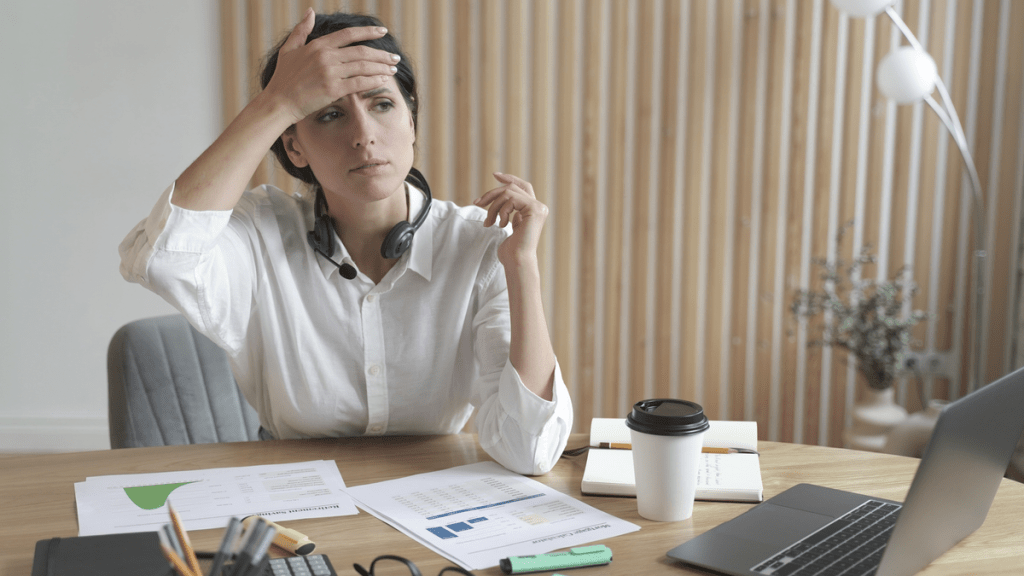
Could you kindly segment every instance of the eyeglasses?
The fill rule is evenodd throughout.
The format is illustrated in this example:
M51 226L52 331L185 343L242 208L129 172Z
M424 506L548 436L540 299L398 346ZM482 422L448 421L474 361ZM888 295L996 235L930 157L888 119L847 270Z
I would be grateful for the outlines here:
M404 558L392 555L382 555L373 560L368 570L364 568L359 564L353 564L354 569L362 576L422 576L422 574L415 564ZM467 571L460 567L453 566L449 566L441 569L437 576L441 576L448 572L469 576L473 576L471 572Z

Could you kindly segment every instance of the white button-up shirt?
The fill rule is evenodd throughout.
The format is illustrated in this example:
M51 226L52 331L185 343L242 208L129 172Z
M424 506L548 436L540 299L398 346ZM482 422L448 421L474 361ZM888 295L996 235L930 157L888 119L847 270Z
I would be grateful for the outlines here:
M509 231L482 225L486 211L435 200L411 247L377 285L361 272L351 281L340 276L337 267L315 253L305 240L313 219L311 195L291 196L267 185L245 193L232 211L191 211L172 205L173 184L162 196L150 215L132 230L120 246L122 276L154 291L176 307L197 329L227 351L238 386L259 414L261 424L277 438L330 437L369 434L439 434L460 432L475 408L480 445L498 462L517 473L536 474L550 470L564 448L572 423L572 405L559 368L555 367L553 401L544 401L525 387L509 360L510 322L506 280L495 251ZM408 187L410 215L418 214L425 198L419 190ZM334 259L355 266L336 234Z

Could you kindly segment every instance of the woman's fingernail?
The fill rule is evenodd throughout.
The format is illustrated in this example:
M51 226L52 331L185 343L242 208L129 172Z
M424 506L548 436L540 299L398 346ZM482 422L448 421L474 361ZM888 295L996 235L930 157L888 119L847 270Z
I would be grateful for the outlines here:
M378 29L377 30L379 34L387 34L388 30L387 28L383 27L378 27Z
M392 61L397 63L398 62L401 60L401 56L397 54L391 54L391 59Z
M398 68L394 66L390 66L389 69L392 74L398 73L397 72Z

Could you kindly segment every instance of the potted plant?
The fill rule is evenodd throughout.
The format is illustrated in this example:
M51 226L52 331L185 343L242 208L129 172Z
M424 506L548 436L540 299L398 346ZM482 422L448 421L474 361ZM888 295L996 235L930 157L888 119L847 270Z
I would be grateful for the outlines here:
M884 447L887 431L907 417L906 410L894 402L893 385L910 347L913 326L927 318L927 314L919 310L904 311L904 299L912 299L918 289L906 267L900 268L890 280L862 276L864 266L877 262L870 245L864 245L856 256L849 261L838 256L833 260L818 258L813 261L821 271L822 288L818 290L798 290L791 304L791 310L797 317L810 318L822 317L821 336L810 341L808 346L828 346L846 350L855 361L857 369L867 387L864 401L854 408L855 428L847 433L847 444L855 448L880 450ZM846 231L852 223L846 223L836 235L836 254Z

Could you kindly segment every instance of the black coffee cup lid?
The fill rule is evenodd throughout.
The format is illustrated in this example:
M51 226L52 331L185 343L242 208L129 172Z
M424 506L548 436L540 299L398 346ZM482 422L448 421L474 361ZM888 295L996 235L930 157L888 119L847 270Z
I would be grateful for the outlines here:
M638 402L634 405L633 409L626 419L626 425L633 430L648 434L666 436L681 436L699 433L707 430L710 426L709 422L700 405L689 401L674 399L651 399Z

